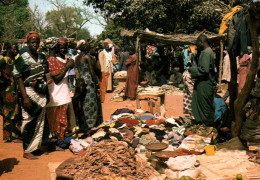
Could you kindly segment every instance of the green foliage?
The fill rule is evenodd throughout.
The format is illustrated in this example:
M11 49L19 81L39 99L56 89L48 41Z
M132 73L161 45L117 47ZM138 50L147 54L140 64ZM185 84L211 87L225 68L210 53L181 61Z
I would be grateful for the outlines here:
M55 36L60 37L74 37L77 39L90 36L89 31L86 29L82 29L85 24L91 19L91 17L85 9L77 7L65 6L61 6L56 10L48 11L46 14L46 20L48 24L46 32L47 35Z
M120 0L102 0L104 1L96 0L86 0L85 3L87 5L92 5L95 9L99 9L104 13L106 17L112 19L115 24L119 25L124 28L131 29L142 29L149 28L150 30L162 33L170 33L174 32L191 33L197 30L202 31L200 30L206 29L209 31L217 32L216 28L220 25L222 17L220 12L215 10L220 6L215 0Z
M29 21L30 19L30 13L29 9L28 0L17 0L13 2L13 3L5 5L1 5L0 8L0 38L6 40L24 38L29 30L31 30L32 27Z
M70 37L77 39L76 40L86 39L90 39L91 37L89 30L85 28L81 28L83 29L80 29L77 33Z
M120 26L116 25L113 21L109 21L103 32L99 35L97 37L99 41L101 40L105 40L107 38L111 39L116 45L121 46L123 45L123 41L120 35L120 33L123 28Z

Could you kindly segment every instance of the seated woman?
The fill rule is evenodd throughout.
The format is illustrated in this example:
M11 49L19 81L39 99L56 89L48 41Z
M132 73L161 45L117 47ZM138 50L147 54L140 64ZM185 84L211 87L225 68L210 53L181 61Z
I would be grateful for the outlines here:
M172 76L171 74L169 81L168 79L168 84L172 85L179 88L183 88L184 84L183 86L183 79L182 74L178 71L180 71L180 65L177 63L176 63L172 72Z

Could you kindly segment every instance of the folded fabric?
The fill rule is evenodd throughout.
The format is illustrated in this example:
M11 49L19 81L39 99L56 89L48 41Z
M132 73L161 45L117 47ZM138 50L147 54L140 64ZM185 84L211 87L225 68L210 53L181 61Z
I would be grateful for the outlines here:
M82 147L80 142L73 139L71 140L71 144L73 147L73 153L77 153L79 152L84 148Z
M74 140L76 138L72 136L69 137L65 137L64 140L65 141L59 140L57 141L56 144L58 146L61 148L65 149L68 148L71 142L71 140Z
M127 113L134 114L134 111L127 108L121 108L123 109L118 109L111 115L118 115L123 113Z

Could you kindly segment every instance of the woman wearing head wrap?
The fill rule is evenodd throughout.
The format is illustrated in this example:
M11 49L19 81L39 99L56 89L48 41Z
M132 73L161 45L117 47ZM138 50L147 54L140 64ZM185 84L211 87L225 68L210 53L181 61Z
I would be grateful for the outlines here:
M102 121L102 117L101 104L98 95L99 84L99 80L95 72L95 60L92 59L92 55L90 53L90 47L87 42L82 44L77 48L80 48L81 52L77 57L75 62L76 64L76 68L78 75L76 81L76 85L75 94L73 99L73 103L78 121L80 129L84 132L90 129L99 125Z
M36 51L39 47L40 39L38 32L32 31L27 34L26 41L28 44L29 50L21 55L15 62L15 73L18 78L18 82L20 91L22 95L22 114L23 118L22 129L21 127L23 142L24 154L24 158L31 159L37 159L32 153L40 147L42 142L48 138L48 133L47 135L48 127L45 116L46 109L45 111L47 100L46 96L47 92L47 87L46 83L45 74L48 70L48 63L45 57L41 54Z
M18 48L17 44L13 43L14 44L8 44L7 49L7 55L1 59L0 60L0 110L1 108L0 114L2 114L3 118L3 139L7 142L16 141L20 141L16 139L21 139L20 125L21 123L20 117L18 115L18 100L17 85L17 81L15 77L13 72L15 59L18 53Z
M50 53L48 58L50 77L55 81L48 85L50 100L48 104L46 109L47 117L51 132L54 137L58 139L58 143L64 141L64 137L65 133L68 129L68 121L67 117L68 117L67 111L68 109L68 105L71 101L70 93L68 85L68 69L74 66L74 61L71 59L67 59L65 56L67 52L67 40L64 38L59 38L59 40L53 37L46 40L46 45L49 49Z

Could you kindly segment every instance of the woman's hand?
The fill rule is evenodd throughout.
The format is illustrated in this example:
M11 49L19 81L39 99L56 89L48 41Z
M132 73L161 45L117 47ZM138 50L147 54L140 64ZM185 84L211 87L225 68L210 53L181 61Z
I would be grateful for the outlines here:
M31 108L32 105L30 100L28 96L25 98L24 97L23 103L24 101L24 106L28 108Z
M74 61L72 59L68 59L67 63L66 64L67 69L68 68L72 68L74 65Z

